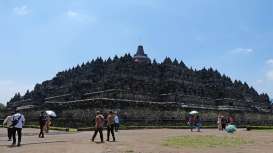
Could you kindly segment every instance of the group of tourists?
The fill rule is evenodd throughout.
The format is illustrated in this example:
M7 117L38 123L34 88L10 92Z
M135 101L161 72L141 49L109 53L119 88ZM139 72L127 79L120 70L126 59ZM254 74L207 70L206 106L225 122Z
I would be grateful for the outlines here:
M217 121L217 123L219 131L225 131L229 133L232 133L236 131L235 120L234 116L230 115L225 116L221 114L218 114ZM201 119L199 113L196 111L190 111L187 117L187 125L189 125L191 133L196 127L198 133L199 131L200 133L200 129L202 125L201 123Z
M191 132L193 132L193 129L196 128L197 128L197 132L200 132L201 124L201 120L199 115L197 114L190 114L189 118L188 119L187 123L190 127Z
M39 122L40 132L38 137L40 138L44 138L44 132L48 133L50 125L51 125L51 119L49 115L44 111L42 111L39 118Z
M23 114L19 112L13 112L12 114L7 116L4 121L3 124L6 128L7 127L9 141L11 141L11 137L12 139L12 144L13 146L16 145L16 132L18 136L18 138L17 146L21 146L22 133L22 129L24 125L25 121L25 118Z
M92 141L94 141L97 134L98 132L100 135L101 142L104 142L103 135L103 129L106 124L107 130L107 137L106 141L110 141L110 134L111 132L112 140L116 142L115 132L118 132L120 124L120 121L118 115L112 111L108 111L110 112L106 115L104 117L99 111L96 112L95 123L95 131L92 137ZM13 140L12 145L13 146L17 145L16 144L16 135L18 135L18 141L17 146L21 146L22 133L22 129L24 125L25 121L25 119L24 115L20 112L16 112L18 111L12 113L5 118L3 122L3 126L7 128L8 137L8 141L9 141ZM40 138L44 138L45 134L43 133L48 133L49 127L51 124L51 117L44 111L40 112L39 121L40 132L38 136Z
M106 141L110 141L110 133L112 137L112 141L116 141L115 132L118 132L120 124L120 120L118 114L112 111L110 111L106 114L103 115L100 111L96 111L95 124L95 128L94 133L91 139L93 143L98 133L99 133L101 143L104 143L103 130L106 125L107 131L107 137ZM15 111L10 115L7 116L4 121L3 124L4 127L7 127L8 139L10 142L12 139L12 145L16 145L16 133L18 136L18 141L17 146L21 146L22 133L22 129L24 125L25 121L25 118L23 114L19 112ZM39 117L40 132L38 136L40 138L44 138L44 132L48 133L49 127L51 124L51 120L50 115L46 113L48 112L42 111ZM221 131L225 130L228 132L228 128L232 129L231 127L227 127L232 125L235 128L234 124L235 120L233 116L230 115L226 117L226 116L219 114L217 119L218 129ZM196 128L198 133L199 131L200 133L201 124L201 120L199 115L197 111L192 111L191 113L190 111L187 121L187 123L190 127L191 133L195 127Z
M105 142L104 141L103 134L103 129L105 124L106 124L107 130L107 137L106 141L110 141L110 134L111 132L112 140L115 141L116 141L115 134L115 132L118 132L119 126L119 118L117 114L112 111L108 111L110 112L105 116L102 115L101 112L97 111L96 113L95 122L95 130L91 140L94 142L96 136L99 131L101 143Z
M13 112L5 118L3 122L3 126L7 128L8 137L8 141L11 141L12 139L12 146L15 146L16 144L16 134L18 137L17 147L21 145L22 135L22 129L25 123L25 119L24 115L20 112L18 111L14 111L16 112ZM41 112L39 119L40 130L39 137L40 138L44 138L44 130L47 134L51 123L50 118L45 112Z
M225 130L228 125L233 124L234 124L235 120L233 116L229 115L230 116L226 116L219 114L217 118L217 120L218 130L221 131Z

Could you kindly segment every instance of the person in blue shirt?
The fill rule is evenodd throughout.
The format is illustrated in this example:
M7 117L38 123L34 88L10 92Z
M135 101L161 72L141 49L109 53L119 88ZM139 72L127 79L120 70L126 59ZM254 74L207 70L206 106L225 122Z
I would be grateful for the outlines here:
M18 136L18 141L17 146L20 146L21 144L22 133L22 129L24 125L25 121L25 118L23 114L19 112L17 112L13 115L12 116L12 128L13 126L12 133L13 141L12 145L13 147L16 143L16 132Z
M115 114L114 120L115 132L118 132L120 124L120 122L119 117L117 111Z

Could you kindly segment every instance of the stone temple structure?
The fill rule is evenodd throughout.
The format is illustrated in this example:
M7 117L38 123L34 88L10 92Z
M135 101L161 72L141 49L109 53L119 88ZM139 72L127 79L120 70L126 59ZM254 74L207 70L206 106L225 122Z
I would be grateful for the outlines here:
M137 52L134 56L133 58L134 62L139 63L150 63L151 61L149 57L144 52L143 46L139 45L137 51Z
M27 124L34 125L38 123L37 119L41 111L48 110L52 110L56 112L57 118L53 118L54 126L69 127L93 127L96 111L100 111L107 114L110 110L118 112L123 125L185 125L188 117L188 112L195 110L199 112L203 125L216 125L218 115L231 116L235 118L236 125L273 125L273 106L267 94L260 94L252 87L245 82L238 80L233 81L230 77L226 76L211 68L207 69L195 70L188 68L182 61L172 60L166 57L161 63L151 62L149 57L144 52L143 46L138 46L137 52L133 57L129 54L120 57L110 58L105 62L101 57L65 71L58 72L54 78L36 84L32 91L27 91L23 96L18 93L6 104L9 111L15 110L22 110L27 120ZM0 114L0 120L5 116Z

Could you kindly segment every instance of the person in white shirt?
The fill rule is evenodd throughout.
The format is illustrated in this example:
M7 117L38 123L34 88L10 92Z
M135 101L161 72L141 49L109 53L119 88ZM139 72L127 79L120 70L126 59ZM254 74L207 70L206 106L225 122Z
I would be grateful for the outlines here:
M16 132L18 136L18 141L17 146L20 146L21 145L22 129L25 122L25 119L23 114L21 113L14 113L16 114L12 115L12 127L13 125L12 133L13 141L12 145L15 145L16 143Z
M12 123L12 118L13 112L12 114L7 116L3 122L3 127L6 127L7 129L8 137L8 141L11 141L12 131L12 125L11 127Z
M117 111L115 114L114 121L115 128L115 132L118 132L120 123Z

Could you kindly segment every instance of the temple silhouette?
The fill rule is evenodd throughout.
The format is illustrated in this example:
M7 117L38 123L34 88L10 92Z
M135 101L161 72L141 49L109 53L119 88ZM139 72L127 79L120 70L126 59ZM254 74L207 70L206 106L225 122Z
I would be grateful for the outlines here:
M26 117L30 120L35 120L41 110L54 110L59 114L60 118L67 119L68 125L73 127L86 126L90 125L90 116L94 115L97 110L104 112L111 110L119 112L122 118L134 124L174 124L185 118L188 111L192 110L196 110L204 114L203 119L204 123L209 122L217 118L218 113L236 115L237 122L241 124L247 124L252 123L256 125L267 124L273 124L272 105L268 95L264 93L259 93L245 82L238 80L233 80L229 77L211 68L204 68L200 70L194 70L185 65L183 61L173 60L167 57L163 61L159 63L155 60L151 63L150 58L145 54L143 46L138 46L135 55L126 54L120 57L116 56L112 59L104 60L99 57L85 63L57 73L52 79L36 84L32 91L27 91L23 96L18 93L7 103L7 108L10 110L20 109L25 111ZM62 120L56 123L61 124Z

